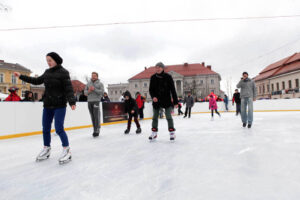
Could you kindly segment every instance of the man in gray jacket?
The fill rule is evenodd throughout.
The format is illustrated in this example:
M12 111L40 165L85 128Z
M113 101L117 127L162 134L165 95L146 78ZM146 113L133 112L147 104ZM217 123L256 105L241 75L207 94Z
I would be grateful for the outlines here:
M184 118L186 118L188 114L189 119L191 116L191 109L194 105L194 99L191 95L191 92L188 92L188 96L184 98L184 103L182 103L186 105L186 108Z
M94 72L93 71L91 79L87 84L84 92L88 97L88 107L91 117L92 122L94 129L93 137L98 137L100 132L100 118L101 120L100 113L100 108L99 106L101 97L102 97L104 92L104 88L103 84L99 81L98 77L98 73Z
M248 122L248 128L251 128L253 120L253 101L257 100L256 99L256 87L254 81L249 78L247 72L245 72L244 71L243 76L240 81L237 85L237 88L241 88L240 96L241 98L241 116L243 124L243 127L247 127L246 126ZM248 114L247 111L247 105L248 107Z

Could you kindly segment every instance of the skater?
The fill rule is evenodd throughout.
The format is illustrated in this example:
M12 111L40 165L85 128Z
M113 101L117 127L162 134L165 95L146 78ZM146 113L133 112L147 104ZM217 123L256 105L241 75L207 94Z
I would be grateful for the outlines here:
M94 130L92 135L94 136L92 137L98 137L100 132L101 125L99 124L101 123L100 119L100 102L101 96L103 96L104 91L104 87L103 85L98 78L98 73L96 72L92 72L91 79L87 84L85 89L84 92L88 97L88 107L90 114Z
M37 157L36 161L41 161L49 158L51 149L50 142L51 144L51 133L50 135L52 121L55 120L55 128L56 132L59 136L62 142L63 149L63 153L59 159L59 163L61 164L69 162L71 159L71 155L68 138L66 133L64 129L64 118L65 120L67 100L73 111L76 109L76 103L75 99L72 85L70 79L69 72L64 68L62 66L63 59L55 52L47 53L46 59L49 67L41 76L36 78L22 75L18 72L14 72L14 75L24 81L35 85L39 85L44 83L45 87L45 93L43 96L44 107L43 112L43 133L44 147L40 154Z
M20 90L16 87L13 87L9 88L10 95L9 93L9 96L3 101L21 101L21 98L18 96L17 91Z
M127 91L124 93L125 101L125 112L129 114L127 128L124 133L127 134L130 132L131 125L132 119L133 117L134 119L134 121L137 127L136 134L140 134L142 130L141 131L140 125L138 119L138 107L136 102L132 97L129 91Z
M191 92L188 92L188 96L184 98L184 103L182 104L186 104L186 108L184 118L188 117L187 116L187 114L190 119L191 115L191 110L194 105L194 99L191 95Z
M219 116L220 118L221 116L217 109L218 106L217 105L216 99L212 96L214 95L210 95L209 102L209 108L211 111L211 120L214 120L214 110Z
M105 91L102 98L101 96L101 102L104 103L109 103L110 101L110 100L107 93Z
M236 89L232 99L232 103L233 107L235 102L236 104L236 116L241 113L241 103L240 94L238 90L239 89Z
M180 102L178 102L178 115L182 115L181 114L183 115L184 114L181 109L182 107L182 103Z
M34 100L33 93L30 91L25 91L25 95L24 99L20 100L23 102L34 102Z
M225 93L224 98L225 109L227 113L228 111L228 97Z
M138 91L136 94L136 101L138 108L139 119L142 120L143 120L144 116L144 112L143 114L145 100Z
M157 138L158 126L158 118L160 109L164 107L165 111L166 118L168 122L168 129L170 133L170 140L174 140L175 138L175 130L173 121L171 113L172 109L172 105L174 105L177 109L178 105L178 100L174 84L173 78L169 74L164 72L164 68L165 68L164 64L160 62L156 64L155 69L156 69L156 73L155 74L151 76L150 83L149 91L152 99L153 101L153 108L152 129L152 133L148 139L153 140ZM172 100L173 98L174 102L172 102L171 98Z
M242 76L243 76L240 81L237 85L237 88L241 88L241 94L240 92L241 102L241 115L243 126L244 127L246 127L248 122L248 128L250 128L252 127L253 117L253 101L256 101L256 89L255 82L248 77L248 73L247 72L243 72ZM248 106L248 114L246 111Z

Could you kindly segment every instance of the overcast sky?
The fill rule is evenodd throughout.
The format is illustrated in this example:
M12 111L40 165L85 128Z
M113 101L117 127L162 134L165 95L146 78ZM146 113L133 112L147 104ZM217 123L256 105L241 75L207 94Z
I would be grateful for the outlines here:
M42 74L47 67L45 56L49 51L54 51L60 54L64 60L63 66L69 70L72 76L84 81L84 76L89 75L93 71L97 71L105 85L114 83L125 82L134 75L142 71L145 66L152 66L161 61L167 65L185 63L204 63L212 65L212 69L220 74L222 78L221 87L226 92L226 81L231 78L233 90L243 71L248 71L251 77L255 76L267 65L292 54L300 51L300 17L290 18L247 20L232 20L162 23L105 26L55 29L0 32L0 58L8 62L19 63L32 70L34 74ZM182 1L170 0L117 0L103 1L97 0L73 1L53 0L49 1L33 0L0 0L0 4L11 7L10 12L0 12L0 29L10 28L103 23L116 22L199 18L268 16L283 15L300 15L300 0L229 0L225 1L215 0L186 0Z

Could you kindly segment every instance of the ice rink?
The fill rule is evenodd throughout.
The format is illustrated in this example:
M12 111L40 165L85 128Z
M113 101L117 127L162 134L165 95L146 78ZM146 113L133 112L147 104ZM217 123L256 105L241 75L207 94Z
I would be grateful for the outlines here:
M300 200L300 112L262 112L254 114L254 123L252 129L242 128L240 118L231 113L222 113L222 119L216 116L214 121L210 121L210 114L196 114L190 119L174 116L177 137L175 143L169 142L166 119L161 119L158 138L156 142L148 142L151 126L151 120L141 121L143 131L141 135L135 135L135 123L130 134L124 136L125 124L103 126L101 130L101 136L95 140L91 135L92 129L82 129L68 132L74 161L60 167L57 160L61 152L61 144L58 136L52 136L52 153L50 159L40 163L35 163L35 158L42 147L42 135L5 140L0 140L0 200L66 199L135 200L151 199L156 200L269 200Z

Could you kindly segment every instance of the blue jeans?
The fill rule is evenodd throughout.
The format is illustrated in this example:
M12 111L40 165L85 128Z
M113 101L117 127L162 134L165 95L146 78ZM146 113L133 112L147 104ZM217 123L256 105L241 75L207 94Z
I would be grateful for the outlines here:
M241 115L242 121L243 123L247 123L251 125L253 121L253 98L245 97L247 98L242 98L241 101ZM248 107L248 113L247 110L247 105Z
M54 109L44 108L43 113L43 117L42 121L43 127L43 134L44 146L48 146L50 147L51 140L51 136L50 132L53 119L55 119L55 128L56 132L59 136L62 142L62 146L65 147L69 146L69 143L67 135L64 129L64 121L66 112L66 108L58 108Z

